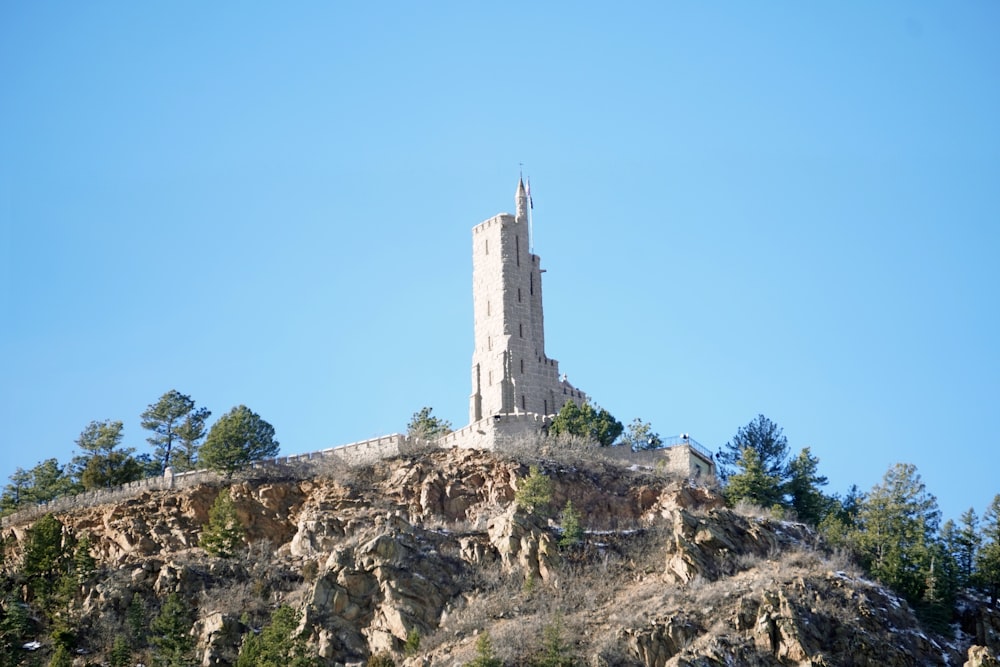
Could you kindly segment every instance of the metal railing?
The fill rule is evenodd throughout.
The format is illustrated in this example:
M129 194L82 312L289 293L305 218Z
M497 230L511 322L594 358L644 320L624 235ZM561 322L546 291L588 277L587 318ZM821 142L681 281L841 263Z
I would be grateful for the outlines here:
M707 448L693 438L688 434L679 434L681 435L663 438L663 447L670 447L682 445L687 445L705 457L710 461L714 460L712 452Z

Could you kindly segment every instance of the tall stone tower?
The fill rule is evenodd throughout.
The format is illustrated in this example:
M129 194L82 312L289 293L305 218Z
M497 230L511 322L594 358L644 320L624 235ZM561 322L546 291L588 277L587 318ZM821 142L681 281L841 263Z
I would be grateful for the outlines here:
M473 227L473 290L475 346L472 362L472 393L470 399L470 422L496 415L522 413L555 414L568 399L581 404L587 397L559 374L558 362L545 354L540 258L532 253L529 242L529 199L523 181L519 179L515 199L516 215L500 214Z

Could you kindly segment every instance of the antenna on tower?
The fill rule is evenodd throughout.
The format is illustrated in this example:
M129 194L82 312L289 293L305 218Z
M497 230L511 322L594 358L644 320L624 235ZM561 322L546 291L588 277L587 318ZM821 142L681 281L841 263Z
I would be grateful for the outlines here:
M528 201L528 208L527 212L528 218L528 237L529 253L533 253L533 228L532 219L533 201L531 196L530 183L530 176L526 183L526 193Z

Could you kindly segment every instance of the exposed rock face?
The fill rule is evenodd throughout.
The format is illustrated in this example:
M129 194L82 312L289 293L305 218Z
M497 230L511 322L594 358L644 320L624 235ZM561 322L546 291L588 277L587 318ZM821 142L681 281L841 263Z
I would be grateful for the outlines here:
M219 612L215 612L198 621L191 632L197 639L198 645L201 649L202 659L200 664L204 667L213 667L232 664L236 659L241 638L249 629L236 618Z
M687 583L696 577L715 580L722 576L734 574L734 568L739 567L739 556L751 556L763 558L780 553L783 546L800 543L809 539L809 531L803 524L779 523L767 519L743 516L727 508L713 508L706 512L697 513L680 506L663 512L663 516L672 524L673 543L668 546L666 569L668 577L678 583Z
M377 527L378 535L358 547L333 550L327 559L306 600L306 624L314 627L324 657L362 659L370 652L399 650L413 629L425 636L436 628L445 604L459 591L456 582L461 571L461 563L440 553L442 536L414 527L398 516L391 516Z
M632 471L605 462L541 462L554 487L553 509L572 501L590 532L581 547L558 549L558 528L513 506L514 491L528 464L483 452L459 450L390 461L330 479L288 479L233 483L230 492L248 542L248 552L230 560L210 557L196 545L220 486L201 486L174 492L147 492L128 501L60 516L69 533L89 536L100 574L84 584L75 608L82 641L98 662L109 649L100 640L120 630L133 595L144 600L151 615L172 592L180 595L196 612L197 661L206 667L231 665L246 634L266 623L274 607L287 604L297 611L311 651L326 665L363 664L374 652L391 651L400 665L406 639L421 636L421 653L406 664L462 665L473 658L476 634L488 629L507 665L529 663L553 623L565 628L564 643L580 663L658 667L742 665L995 665L1000 616L986 605L970 602L959 619L966 634L948 644L922 630L908 606L881 587L829 564L805 525L735 513L711 490L678 484L651 471ZM8 568L17 565L27 526L6 529Z
M968 653L968 660L964 663L964 667L996 667L1000 666L1000 661L990 653L989 649L983 646L975 645L969 648Z
M538 518L518 510L515 505L511 505L509 509L502 514L490 520L487 529L491 545L499 555L503 567L509 570L520 570L529 581L537 581L552 582L555 577L555 565L560 557L554 539Z

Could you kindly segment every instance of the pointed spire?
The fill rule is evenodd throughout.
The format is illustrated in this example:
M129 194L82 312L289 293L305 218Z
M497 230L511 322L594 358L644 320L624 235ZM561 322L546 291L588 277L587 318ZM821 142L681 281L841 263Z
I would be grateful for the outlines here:
M515 197L516 207L516 219L519 221L526 221L528 214L528 195L527 195L523 179L520 176Z

